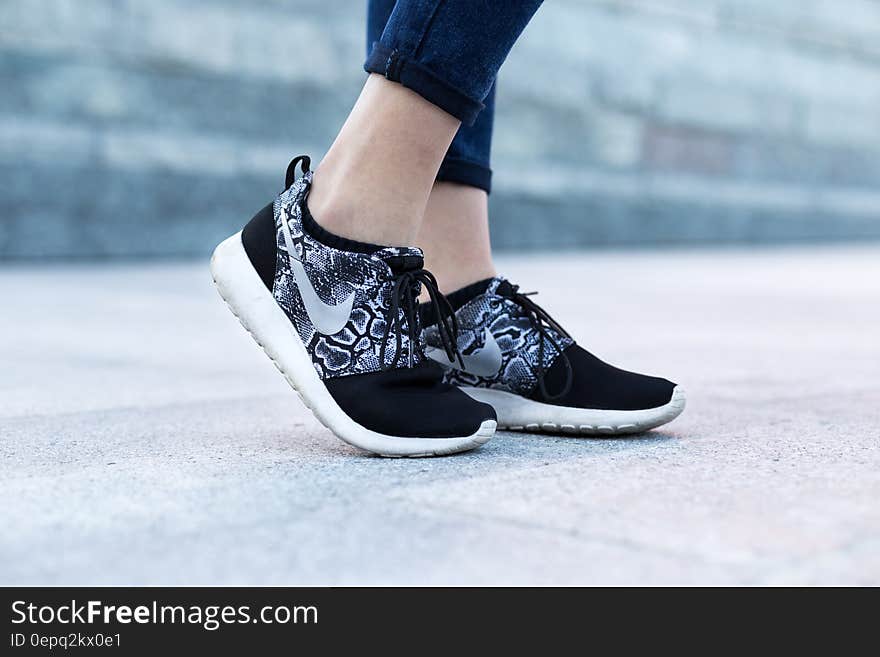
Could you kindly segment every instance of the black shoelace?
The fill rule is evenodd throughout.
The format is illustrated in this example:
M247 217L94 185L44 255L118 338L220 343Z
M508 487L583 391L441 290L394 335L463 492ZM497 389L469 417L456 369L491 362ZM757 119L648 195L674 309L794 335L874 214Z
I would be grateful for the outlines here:
M529 297L537 292L521 293L518 285L511 285L510 295L505 295L521 309L523 315L527 317L533 329L539 333L538 359L536 375L539 389L546 400L555 400L565 396L570 391L573 381L572 367L569 359L557 341L547 329L551 329L566 338L572 338L548 313ZM560 391L552 394L546 389L544 363L545 343L549 343L561 359L565 368L565 383Z
M389 316L382 339L379 356L383 371L393 368L398 363L402 353L402 339L404 330L401 324L401 309L405 320L408 343L408 367L413 367L413 352L420 345L418 299L420 284L425 286L435 315L438 319L437 328L445 352L450 361L457 360L464 366L457 346L458 326L454 311L445 296L440 293L434 276L427 270L421 268L399 272L395 276ZM386 347L392 330L394 330L396 349L394 357L389 363L385 362Z

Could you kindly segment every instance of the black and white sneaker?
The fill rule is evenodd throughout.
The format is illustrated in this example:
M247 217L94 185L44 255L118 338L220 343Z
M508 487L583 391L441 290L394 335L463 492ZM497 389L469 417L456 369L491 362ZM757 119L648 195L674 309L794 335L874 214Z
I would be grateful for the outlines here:
M218 291L234 313L320 421L343 441L383 456L423 456L449 454L469 450L487 442L495 432L496 418L492 407L476 401L443 380L443 368L425 357L421 342L417 298L424 284L441 315L437 338L451 359L456 357L454 320L451 309L437 290L433 276L423 269L422 251L415 248L368 245L332 235L320 227L307 211L306 200L310 187L309 157L299 156L288 167L286 190L252 219L243 230L221 243L212 254L211 269ZM295 181L296 167L300 162L303 175Z
M499 277L478 282L446 297L456 311L460 361L452 360L442 348L441 332L435 323L436 311L424 304L421 309L428 355L447 369L446 381L457 385L474 398L492 405L496 410L500 429L558 432L586 435L638 433L668 423L684 411L685 395L680 387L665 379L628 372L607 364L580 347L545 311L508 281Z

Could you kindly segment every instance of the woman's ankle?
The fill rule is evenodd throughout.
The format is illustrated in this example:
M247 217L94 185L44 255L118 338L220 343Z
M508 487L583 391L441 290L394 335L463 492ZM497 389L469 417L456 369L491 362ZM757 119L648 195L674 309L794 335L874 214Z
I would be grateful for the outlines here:
M459 124L456 120L404 87L373 74L368 80L360 97L332 146L316 171L308 205L317 222L328 230L347 238L391 246L412 245L417 235L436 173Z

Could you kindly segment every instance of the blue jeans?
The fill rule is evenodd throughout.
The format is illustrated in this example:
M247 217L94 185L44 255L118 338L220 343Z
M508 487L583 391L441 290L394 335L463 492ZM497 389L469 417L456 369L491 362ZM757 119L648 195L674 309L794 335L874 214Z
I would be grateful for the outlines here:
M489 193L491 186L490 153L494 113L495 81L499 69L516 40L543 0L382 0L369 0L367 30L368 55L364 67L367 72L378 73L413 90L462 122L436 178L481 188Z

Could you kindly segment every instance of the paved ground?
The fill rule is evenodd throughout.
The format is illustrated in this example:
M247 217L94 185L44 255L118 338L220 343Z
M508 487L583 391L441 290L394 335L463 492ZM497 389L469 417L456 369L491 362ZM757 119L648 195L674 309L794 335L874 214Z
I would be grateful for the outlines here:
M128 583L385 583L562 584L593 583L880 584L880 248L590 254L505 262L505 269L529 288L541 288L540 300L588 346L617 364L672 376L687 387L690 407L668 429L629 439L579 439L506 433L471 454L432 460L387 460L366 456L338 441L306 413L274 369L218 301L204 264L13 267L0 268L0 501L0 584Z

